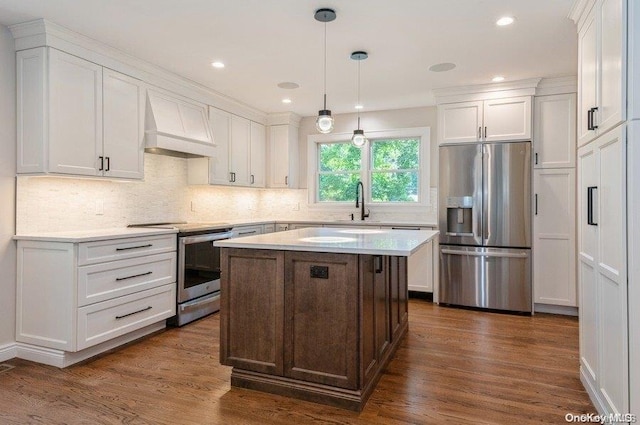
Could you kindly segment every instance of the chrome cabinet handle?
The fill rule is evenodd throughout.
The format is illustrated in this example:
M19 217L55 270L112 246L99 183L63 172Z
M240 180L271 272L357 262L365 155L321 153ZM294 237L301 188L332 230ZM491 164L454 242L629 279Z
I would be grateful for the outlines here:
M134 312L118 316L114 316L116 320L131 316L148 310L152 309L152 306L148 306L148 307L142 309Z
M239 232L238 235L253 234L257 232L254 230L252 231Z
M130 247L120 248L116 248L116 251L122 251L135 249L139 249L151 247L154 245L152 244L148 244L144 245Z
M152 274L152 271L148 271L148 272L143 273L129 276L115 279L117 281L121 281L130 279L134 278L148 275Z

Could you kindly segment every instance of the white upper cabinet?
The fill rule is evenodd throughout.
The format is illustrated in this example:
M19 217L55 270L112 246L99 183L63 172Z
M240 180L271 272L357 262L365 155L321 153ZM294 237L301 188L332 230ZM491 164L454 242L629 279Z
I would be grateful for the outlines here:
M264 125L255 122L251 122L250 135L250 185L253 187L265 187L266 183L266 174L265 170L266 166L266 130Z
M532 117L531 96L524 96L511 98L488 100L484 102L483 115L483 141L531 140L531 121Z
M298 127L288 124L270 126L269 131L269 144L270 152L269 157L270 169L268 186L274 188L297 188L298 162Z
M534 103L534 135L533 139L534 157L534 168L575 168L576 142L576 97L575 93L563 94L536 97Z
M463 102L451 104L438 105L438 124L439 140L440 144L447 143L474 142L480 140L482 136L482 125L483 101L474 101L472 102Z
M105 159L105 176L139 179L143 179L144 147L144 109L145 93L140 81L106 68L103 71L103 155Z
M142 103L143 89L140 82L109 70L93 63L51 48L42 47L17 52L17 77L18 95L17 104L18 126L18 173L55 173L75 175L142 178L142 162L143 148L141 144L142 124Z
M265 187L265 141L266 137L265 129L263 125L214 107L209 106L209 120L216 143L215 151L211 158L193 158L188 160L188 184L209 184L254 187Z
M598 0L583 22L579 32L579 47L578 76L579 80L578 119L578 146L582 146L625 120L626 112L626 0Z
M508 98L446 104L438 105L438 135L439 144L488 141L531 140L531 96L520 96Z

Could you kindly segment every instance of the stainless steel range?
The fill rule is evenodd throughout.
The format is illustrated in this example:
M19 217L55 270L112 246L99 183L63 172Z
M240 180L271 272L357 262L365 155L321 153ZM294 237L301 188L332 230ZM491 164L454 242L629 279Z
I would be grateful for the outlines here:
M220 249L213 245L214 241L226 239L232 237L231 226L227 223L151 223L145 224L132 225L129 227L141 227L174 228L178 230L177 241L177 253L178 257L177 266L177 314L172 318L168 319L168 324L180 326L220 310Z

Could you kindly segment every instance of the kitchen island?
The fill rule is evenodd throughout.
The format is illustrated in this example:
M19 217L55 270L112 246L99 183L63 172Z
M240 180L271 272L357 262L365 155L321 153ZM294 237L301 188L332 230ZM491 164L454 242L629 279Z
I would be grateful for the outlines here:
M437 231L346 228L308 228L254 236L214 242L222 248L220 362L233 367L231 381L232 386L254 389L336 406L358 411L362 409L408 328L407 258L438 235Z

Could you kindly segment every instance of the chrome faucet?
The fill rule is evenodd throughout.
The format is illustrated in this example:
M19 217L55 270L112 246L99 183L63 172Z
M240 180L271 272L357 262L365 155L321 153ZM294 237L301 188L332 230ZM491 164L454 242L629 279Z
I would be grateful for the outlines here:
M360 180L357 184L356 189L356 202L355 207L357 208L361 208L360 215L362 221L364 221L366 217L369 217L370 213L368 209L366 213L365 212L365 199L364 188L363 184ZM361 202L361 206L360 203L360 193L362 197Z

